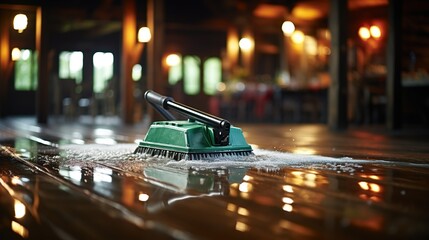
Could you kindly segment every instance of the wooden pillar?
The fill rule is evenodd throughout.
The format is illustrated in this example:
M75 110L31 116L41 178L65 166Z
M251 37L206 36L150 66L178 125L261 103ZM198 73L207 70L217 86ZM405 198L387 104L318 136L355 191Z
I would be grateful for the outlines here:
M285 79L282 80L290 81L290 77L289 60L289 54L290 48L289 37L282 33L280 36L279 52L280 62L280 68L282 76L282 78L288 78L287 80Z
M132 77L132 68L134 64L133 59L133 54L134 48L136 44L137 32L136 15L135 6L136 8L135 0L124 0L123 3L123 11L122 34L122 44L121 67L120 81L121 87L121 112L123 123L130 124L134 123L134 89Z
M390 130L400 129L402 125L401 112L401 71L402 67L401 58L402 41L401 37L402 27L402 0L389 0L388 9L388 35L387 58L387 82L386 86L387 100L387 110L386 114L387 124L387 128Z
M7 12L0 9L0 68L0 118L5 116L6 114L7 99L7 95L9 87L11 67L12 66L11 57L11 52L9 38L9 30L11 22L10 14L7 14Z
M236 27L229 27L228 31L227 32L227 45L226 43L227 48L226 55L227 69L229 73L232 73L232 70L236 68L238 64L239 52L239 48L238 44L239 40L238 32Z
M48 123L49 106L49 102L50 98L49 93L49 64L48 49L47 22L47 18L46 9L40 6L36 8L36 32L35 43L38 61L38 85L36 93L36 113L37 123L44 124Z
M85 50L83 53L83 75L82 84L88 89L83 89L92 95L90 96L86 95L85 97L94 97L93 88L94 80L93 82L94 71L93 60L93 56L95 52L91 50Z
M164 15L163 17L164 5L163 0L147 0L147 26L151 29L152 33L152 37L151 41L147 45L147 88L158 92L164 95L166 79L164 79L163 66L162 61L164 41ZM153 108L149 107L148 110L148 114L152 120L155 118Z
M240 49L241 59L240 57L241 63L243 68L249 76L253 75L253 67L255 51L255 41L253 33L251 29L247 28L243 30L243 32L241 38L245 38L249 39L251 43L249 49Z
M329 97L328 101L329 105L328 122L329 128L332 130L341 130L347 128L347 45L346 41L347 37L346 25L347 21L347 1L341 0L330 0L329 28L331 33L331 52L329 65L331 78L331 82L329 90Z

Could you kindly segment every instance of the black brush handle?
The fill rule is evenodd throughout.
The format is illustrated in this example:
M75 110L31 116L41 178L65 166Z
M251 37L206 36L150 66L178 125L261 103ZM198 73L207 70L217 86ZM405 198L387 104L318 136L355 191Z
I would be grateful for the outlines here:
M166 110L168 109L167 102L169 101L173 101L173 98L169 97L163 96L153 91L149 90L145 92L144 97L165 119L170 120L176 120L176 118L168 111Z
M173 98L161 95L151 90L147 90L144 96L147 101L152 104L154 104L163 107L164 109L168 109L167 101L174 101L174 99Z
M199 121L212 127L215 129L215 140L218 144L223 145L228 145L229 141L229 137L230 123L226 120L212 115L188 106L177 102L175 102L173 98L164 96L157 93L151 90L145 91L145 99L150 103L165 117L163 112L170 109L170 108L192 119ZM166 117L169 121L170 119Z

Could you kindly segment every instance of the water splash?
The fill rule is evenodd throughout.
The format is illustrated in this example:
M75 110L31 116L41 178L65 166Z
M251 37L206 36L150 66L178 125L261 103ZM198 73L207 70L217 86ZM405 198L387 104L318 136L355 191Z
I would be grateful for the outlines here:
M365 160L353 159L348 157L338 158L315 155L308 155L258 149L254 149L254 155L245 157L233 156L224 157L221 159L217 158L198 160L186 160L176 161L171 159L160 157L151 157L140 154L133 154L136 144L130 144L104 145L94 144L86 145L65 145L60 147L63 165L88 165L100 163L106 164L130 171L139 172L142 168L152 166L161 166L163 165L178 169L201 168L207 169L230 168L244 167L271 170L277 170L283 167L318 168L330 169L335 171L348 172L352 173L364 163L379 163L384 161Z

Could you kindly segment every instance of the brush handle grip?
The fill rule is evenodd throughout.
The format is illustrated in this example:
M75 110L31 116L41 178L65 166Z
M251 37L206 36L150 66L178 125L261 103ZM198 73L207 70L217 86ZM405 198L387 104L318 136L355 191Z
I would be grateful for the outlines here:
M168 111L168 107L167 102L170 101L174 101L173 98L164 96L150 90L149 90L145 92L144 97L162 116L168 120L175 120L175 117Z
M144 97L149 103L161 106L165 109L168 109L167 101L174 101L174 99L173 98L161 95L151 90L147 90L149 91L146 91Z

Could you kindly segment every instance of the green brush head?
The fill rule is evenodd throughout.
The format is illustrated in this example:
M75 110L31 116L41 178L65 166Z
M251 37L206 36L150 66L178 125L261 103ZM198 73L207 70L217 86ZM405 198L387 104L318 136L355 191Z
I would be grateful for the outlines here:
M140 142L138 147L134 153L141 153L153 156L161 156L171 158L178 160L185 159L197 159L217 157L228 156L246 156L252 154L252 148L247 143L240 128L230 126L229 141L228 145L223 146L216 143L215 138L216 131L211 127L199 122L193 121L161 121L152 123L144 140Z

